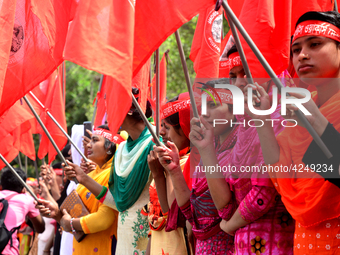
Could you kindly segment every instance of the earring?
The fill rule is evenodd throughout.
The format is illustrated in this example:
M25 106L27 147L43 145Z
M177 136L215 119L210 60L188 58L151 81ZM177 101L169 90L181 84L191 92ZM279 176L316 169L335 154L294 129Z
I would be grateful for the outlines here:
M111 151L107 151L107 154L110 155L113 153Z

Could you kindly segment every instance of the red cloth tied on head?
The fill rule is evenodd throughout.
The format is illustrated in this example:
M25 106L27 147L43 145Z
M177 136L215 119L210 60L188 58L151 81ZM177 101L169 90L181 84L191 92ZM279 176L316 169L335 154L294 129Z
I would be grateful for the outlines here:
M293 36L293 42L297 39L303 36L321 36L329 38L340 42L340 29L332 24L330 23L318 20L309 20L302 22L297 26Z
M227 65L230 71L233 67L239 66L243 66L242 65L241 59L238 52L233 52L235 53L230 54L228 58L228 62Z
M233 104L233 96L230 90L219 88L221 89L215 89L217 88L211 89L213 88L208 88L202 91L202 95L205 94L207 94L207 101L214 101L227 104ZM214 98L211 97L213 96Z
M63 170L58 168L55 168L53 169L56 174L56 175L61 176L62 176L62 174Z
M93 135L96 135L101 136L116 144L120 144L121 142L125 141L120 135L116 134L114 135L108 130L100 128L94 128L93 133Z
M191 121L190 115L191 107L191 103L187 105L189 106L183 109L184 110L179 111L179 119L180 125L186 137L189 139L190 127L190 119ZM190 99L189 92L187 92L179 95L179 100L189 100L190 103Z
M162 107L162 119L166 118L178 112L179 114L179 123L186 137L189 138L190 128L190 110L191 106L190 97L188 92L179 95L178 100L174 102L170 102L166 104L166 105Z

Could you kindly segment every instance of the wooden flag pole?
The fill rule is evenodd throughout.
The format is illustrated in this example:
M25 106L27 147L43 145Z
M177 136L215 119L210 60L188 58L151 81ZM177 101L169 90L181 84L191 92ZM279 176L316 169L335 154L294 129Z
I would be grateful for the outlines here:
M156 131L156 136L159 137L160 133L160 72L159 53L159 48L158 48L155 53L156 63L156 117L155 121Z

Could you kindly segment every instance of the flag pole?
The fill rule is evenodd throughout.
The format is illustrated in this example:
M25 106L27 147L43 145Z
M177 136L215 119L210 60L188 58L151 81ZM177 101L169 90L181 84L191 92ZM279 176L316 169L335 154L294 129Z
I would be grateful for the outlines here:
M25 172L27 176L27 174L28 160L28 159L26 155L25 156Z
M20 169L24 169L23 168L20 155L20 150L17 156L18 162Z
M334 0L334 11L338 12L338 9L337 0Z
M40 186L39 177L39 172L37 164L37 157L36 155L36 160L34 160L35 173L36 175L38 186Z
M45 126L38 115L29 101L25 95L24 97L23 97L25 101L34 115L37 120L45 133L52 144L54 148L57 152L62 161L65 165L65 166L69 166L68 165L66 161L58 147L53 139ZM76 178L73 178L73 181L77 184L79 183Z
M187 87L190 96L191 106L192 104L193 113L194 117L199 118L199 116L195 100L192 88L189 74L185 58L183 47L181 42L180 35L178 30L176 30L175 35L178 48L180 56L183 69L186 81Z
M94 111L92 119L92 126L94 125L95 119L96 114L97 110L98 99L96 95L95 107L94 105ZM104 76L102 73L99 84L98 93L102 92L101 91L103 80Z
M32 196L38 203L38 199L31 189L29 187L18 174L14 169L7 161L3 156L4 155L0 154L0 158L5 164L9 169L16 177L20 182Z
M244 53L243 48L240 41L237 31L233 22L230 18L228 14L227 13L227 17L230 28L235 41L236 47L240 56L241 62L247 78L248 83L253 84L254 84L254 82L248 65L245 54Z
M235 25L259 61L271 78L280 91L283 87L279 78L278 78L273 70L260 51L250 37L236 16L231 9L226 0L223 0L222 5L228 16ZM310 133L314 140L323 152L327 157L327 158L331 158L333 156L327 147L318 135L302 112L299 109L294 112L298 118L306 128L309 133Z
M154 140L156 145L158 146L162 146L162 145L158 137L154 131L151 124L150 123L142 110L134 96L131 91L132 98L132 102L135 107L139 113L144 122L151 134Z
M82 152L72 140L71 138L57 121L49 111L49 110L45 108L45 107L35 95L30 91L30 94L33 98L42 108L42 109L46 110L46 112L47 114L58 127L67 138L74 147L85 161L86 162L88 162L88 160L84 154Z
M159 58L159 48L158 48L155 53L156 63L156 118L155 122L156 130L156 136L159 137L160 131L160 77Z

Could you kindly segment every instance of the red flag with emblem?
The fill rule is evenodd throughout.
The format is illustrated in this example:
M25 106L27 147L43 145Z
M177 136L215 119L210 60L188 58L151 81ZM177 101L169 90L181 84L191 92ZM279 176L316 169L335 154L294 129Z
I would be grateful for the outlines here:
M12 4L8 10L14 11L14 13L2 16L6 8L3 5L0 13L1 19L6 18L6 22L5 30L1 29L1 33L6 33L2 38L0 45L0 56L3 63L7 63L7 69L0 67L0 88L3 87L0 103L0 116L20 98L22 97L50 75L63 60L62 57L69 21L72 15L72 5L74 0L48 0L44 1L36 0L17 0L14 9ZM6 61L6 57L2 53L10 50ZM7 46L8 36L11 40L11 46ZM7 31L7 25L12 27L12 32ZM4 1L6 6L14 1ZM2 73L5 72L5 77Z
M200 12L191 48L190 58L194 63L194 69L196 73L196 78L214 78L218 77L219 73L219 60L221 48L223 20L222 12L222 8L219 9L219 11L215 11L215 5L214 5Z

